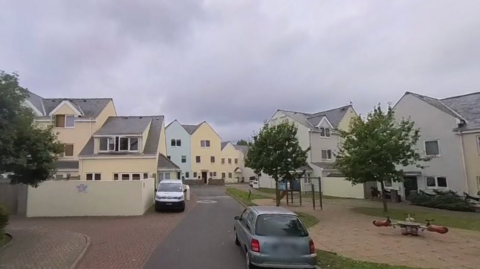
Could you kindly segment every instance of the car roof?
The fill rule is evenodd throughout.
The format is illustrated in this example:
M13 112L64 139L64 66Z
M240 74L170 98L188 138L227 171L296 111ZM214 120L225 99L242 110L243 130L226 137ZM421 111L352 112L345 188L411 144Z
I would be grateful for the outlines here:
M182 181L178 179L174 179L172 180L164 180L160 181L160 184L165 183L173 183L182 184Z
M268 214L277 214L296 215L295 213L290 210L287 209L282 207L270 206L251 206L253 207L248 207L253 211L255 211L257 215Z

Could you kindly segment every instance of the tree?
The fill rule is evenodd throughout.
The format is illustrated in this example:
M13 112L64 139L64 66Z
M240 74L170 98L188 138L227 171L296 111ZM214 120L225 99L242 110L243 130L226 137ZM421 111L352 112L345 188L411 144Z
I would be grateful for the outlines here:
M64 149L62 144L58 141L56 135L52 131L52 127L44 128L37 127L34 122L35 116L31 108L24 105L25 100L27 99L29 94L28 90L20 86L17 74L8 74L0 70L0 173L12 173L11 178L11 184L22 183L37 187L39 183L52 177L55 172L55 164L57 154L62 153Z
M308 150L303 150L299 144L297 136L297 126L286 122L272 126L265 124L258 134L253 136L253 142L248 151L245 161L245 165L253 170L257 175L263 173L272 177L276 183L276 205L280 206L280 197L278 187L278 180L292 180L298 178L297 169L306 164Z
M251 143L246 141L246 140L241 139L237 141L236 145L242 145L247 146L251 144Z
M350 130L346 131L339 130L342 141L336 159L336 168L353 184L363 183L371 181L375 181L380 182L382 194L383 208L386 213L388 210L385 195L385 190L384 181L391 180L395 182L403 181L403 170L396 168L412 165L422 167L419 162L429 160L421 157L420 153L415 149L420 136L420 130L413 127L415 123L407 119L403 119L399 121L395 120L393 108L389 106L385 113L379 104L373 111L369 113L366 119L363 119L359 116L353 119L350 125Z

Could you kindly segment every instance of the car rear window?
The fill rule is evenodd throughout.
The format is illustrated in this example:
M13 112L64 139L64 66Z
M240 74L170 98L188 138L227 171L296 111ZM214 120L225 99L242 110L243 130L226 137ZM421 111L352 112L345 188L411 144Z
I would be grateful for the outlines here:
M290 236L301 237L308 236L308 233L298 218L293 215L289 215L273 214L271 215L261 215L257 217L256 228L256 234L260 236Z

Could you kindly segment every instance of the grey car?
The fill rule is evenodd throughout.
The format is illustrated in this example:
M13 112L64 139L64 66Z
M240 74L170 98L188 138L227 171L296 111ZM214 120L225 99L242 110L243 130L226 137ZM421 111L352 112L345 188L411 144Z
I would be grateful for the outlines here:
M241 215L235 217L234 229L235 237L235 243L243 248L245 252L246 265L248 269L257 268L316 268L317 260L317 256L314 244L308 233L304 225L294 212L281 207L259 206L253 206L245 209Z

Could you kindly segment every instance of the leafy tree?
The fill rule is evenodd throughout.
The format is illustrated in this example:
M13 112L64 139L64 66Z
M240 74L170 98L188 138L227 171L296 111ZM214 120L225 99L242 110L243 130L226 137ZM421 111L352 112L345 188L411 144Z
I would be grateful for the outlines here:
M353 119L350 125L350 130L346 131L342 130L338 130L342 139L336 159L336 168L353 184L363 183L371 181L378 181L381 185L382 197L384 212L388 211L385 195L385 190L384 181L389 180L396 182L403 181L403 170L396 168L411 165L422 167L419 163L421 161L429 161L425 158L422 158L420 154L415 148L420 136L420 130L413 127L415 122L405 119L399 121L395 120L393 108L389 106L386 112L382 110L379 104L373 111L369 113L366 119L363 119L359 116Z
M0 173L11 173L11 184L22 183L37 187L39 183L52 177L55 172L55 163L57 154L62 153L64 149L62 144L58 142L56 136L52 131L52 127L44 128L37 127L34 122L35 116L32 110L23 104L30 93L27 90L19 85L18 74L8 74L0 70Z
M297 135L297 126L286 122L272 126L265 124L258 134L253 136L253 142L248 151L245 161L245 165L253 170L257 175L263 173L272 177L276 183L276 205L280 206L280 197L278 187L278 181L283 179L288 180L292 180L298 178L297 169L306 164L308 149L304 150L300 147Z
M246 140L241 139L237 141L236 145L242 145L247 146L251 144L251 143L246 141Z

